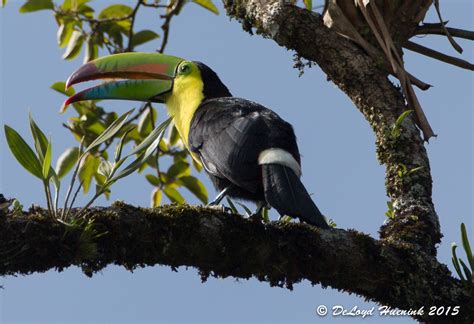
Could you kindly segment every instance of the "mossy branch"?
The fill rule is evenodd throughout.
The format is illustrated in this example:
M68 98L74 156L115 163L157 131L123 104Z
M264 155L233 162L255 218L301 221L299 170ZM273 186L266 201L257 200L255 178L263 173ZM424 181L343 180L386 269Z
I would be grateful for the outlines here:
M211 276L217 277L256 278L271 285L290 288L295 284L303 280L357 294L384 305L406 309L432 305L461 305L461 312L457 320L466 319L473 314L468 293L460 281L452 277L446 266L438 263L435 258L407 244L393 246L384 241L378 241L365 234L352 230L347 231L338 229L322 230L305 224L272 222L264 224L212 208L186 206L165 206L153 209L138 208L118 202L107 208L95 208L89 210L87 221L67 225L51 220L44 209L33 209L20 216L0 215L0 275L27 274L55 269L60 271L71 266L80 266L86 274L91 275L110 264L120 265L130 270L140 267L158 265L168 265L174 269L180 266L196 267L204 280Z

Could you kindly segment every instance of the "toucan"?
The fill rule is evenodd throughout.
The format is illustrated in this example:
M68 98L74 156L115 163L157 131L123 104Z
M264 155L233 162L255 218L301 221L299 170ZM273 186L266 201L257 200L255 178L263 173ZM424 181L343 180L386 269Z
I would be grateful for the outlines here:
M76 101L102 99L117 99L164 103L184 144L195 160L202 164L219 193L213 203L217 205L224 196L256 202L259 211L263 206L273 207L282 215L288 215L321 228L329 228L325 219L311 198L301 181L301 161L296 139L292 126L273 111L257 103L233 96L214 71L205 64L159 53L123 53L102 57L84 64L69 77L66 83L66 88L81 82L100 79L106 82L74 94L65 101L64 107Z

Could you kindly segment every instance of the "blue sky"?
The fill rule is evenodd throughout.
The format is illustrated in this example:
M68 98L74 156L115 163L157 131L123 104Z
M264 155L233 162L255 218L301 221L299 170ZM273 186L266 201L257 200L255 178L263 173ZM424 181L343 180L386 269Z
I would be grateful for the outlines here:
M215 70L234 95L256 101L272 109L294 125L302 155L303 180L323 213L334 219L340 228L355 228L377 237L377 230L385 220L386 198L384 187L384 169L375 158L374 137L368 124L342 92L329 82L318 67L310 68L300 79L292 64L293 53L277 46L274 42L244 33L237 22L231 21L224 15L216 16L190 3L173 22L167 53L204 62ZM203 285L195 270L180 268L177 273L166 267L159 266L136 270L133 274L119 267L110 266L90 280L75 267L59 273L53 271L22 277L0 278L0 284L6 288L0 291L0 323L155 323L159 322L312 323L321 319L314 314L318 305L370 308L375 304L365 302L359 297L303 283L296 285L294 291L271 287L255 280L210 279ZM434 86L430 91L417 93L438 138L431 140L428 148L434 182L433 197L440 220L444 237L438 249L439 258L451 268L450 243L459 240L459 224L464 221L473 234L473 80L472 73L407 53L406 66L411 73ZM61 61L62 50L56 44L56 25L49 11L19 15L18 8L24 1L10 0L6 8L0 10L0 120L28 136L27 119L30 110L40 126L53 138L54 157L76 143L61 125L73 112L58 115L58 110L64 98L48 88L53 83L64 79L81 64L81 59L70 62ZM6 146L3 133L0 137L0 192L10 197L16 197L27 207L33 204L45 205L41 184L24 171L13 159ZM112 200L122 200L135 205L148 206L152 187L140 176L131 176L113 187ZM453 26L473 30L473 1L457 0L442 2L444 18ZM328 318L324 321L410 323L410 318ZM160 24L151 10L143 10L138 20L137 30L147 27L158 31ZM434 36L415 40L455 55L445 38ZM139 106L135 103L109 102L106 107L117 110ZM465 51L464 58L474 62L473 46L461 41ZM156 41L139 49L143 51L152 51L160 45ZM437 21L432 11L426 21ZM101 6L119 1L100 1ZM108 205L110 201L100 200L97 204ZM164 118L164 110L160 110L158 118ZM185 196L193 203L198 203L191 196ZM208 185L210 196L214 195L213 189Z

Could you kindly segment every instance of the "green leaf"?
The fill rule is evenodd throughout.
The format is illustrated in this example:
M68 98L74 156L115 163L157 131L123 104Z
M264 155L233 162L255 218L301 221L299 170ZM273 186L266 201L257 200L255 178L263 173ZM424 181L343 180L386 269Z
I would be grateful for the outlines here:
M125 168L110 180L114 182L121 178L125 177L139 169L141 165L147 161L156 150L159 144L162 139L167 126L168 126L171 118L170 118L158 126L155 130L136 147L129 154L119 161L120 165L126 159L131 156L135 154L139 154L139 157L131 163Z
M83 15L88 18L94 18L94 9L91 7L85 4L81 4L78 8L78 14L79 12L82 16Z
M153 123L156 123L157 119L157 114L156 109L152 108L147 108L142 114L138 123L138 125L137 129L139 134L144 137L149 135L152 132L153 128ZM150 115L150 109L152 112Z
M407 174L410 175L423 169L424 169L424 166L418 166L420 167L416 167L410 170L409 170Z
M192 162L195 169L199 172L201 172L203 169L203 167L201 163L193 158L192 157Z
M414 110L406 110L399 116L392 127L391 135L394 137L398 137L400 134L400 127L403 122L413 111Z
M4 126L7 143L13 155L16 159L25 169L38 178L42 179L42 169L41 164L38 158L30 147L16 131L12 128L6 125Z
M116 4L108 7L101 11L98 18L100 19L117 18L123 18L129 16L133 11L134 10L130 7L122 4Z
M125 113L110 124L108 128L102 133L89 145L85 151L85 152L89 152L89 151L110 139L114 137L121 129L126 121L128 117L133 111L133 109Z
M151 196L151 206L152 208L160 206L160 205L162 198L162 193L161 189L157 188L158 189L154 189Z
M82 159L80 167L78 172L79 178L83 184L83 189L84 193L88 193L92 179L95 173L96 173L100 163L100 159L89 153L88 152L84 159Z
M148 174L144 177L148 180L148 182L154 186L159 186L161 182L160 181L157 176L156 176L152 174Z
M188 162L183 161L179 161L171 165L167 172L167 176L170 178L179 178L183 176L189 176L191 173L190 167Z
M193 0L193 2L197 4L214 13L215 14L219 14L219 12L217 8L211 0Z
M98 121L99 122L94 122L88 125L84 125L88 123L85 123L81 126L85 126L86 130L89 132L98 136L104 132L106 128L106 124L105 126L102 122Z
M164 192L165 194L171 202L174 202L180 204L186 203L184 198L177 190L170 186L166 186L168 187L165 187Z
M6 6L7 2L7 0L2 0L1 6L4 7Z
M110 176L114 168L113 164L110 162L106 160L102 160L99 165L97 172L107 178Z
M171 118L169 118L157 127L138 145L129 153L126 157L133 155L142 153L145 150L159 137L162 138L164 133L166 129L169 125L171 121Z
M29 120L30 128L34 141L34 145L39 158L39 162L43 162L49 143L48 139L35 122L30 112L29 116Z
M304 3L307 10L312 10L312 0L303 0Z
M467 265L460 259L459 260L459 261L464 271L465 276L467 281L472 282L472 273Z
M73 31L64 54L63 53L62 59L69 60L76 58L79 54L81 50L84 40L84 38L81 32L77 31Z
M88 37L86 44L85 54L83 62L84 64L88 62L97 58L98 56L98 45L95 43L94 38L90 37Z
M124 47L123 46L123 34L128 36L128 32L130 27L130 20L123 21L114 21L103 24L103 28L99 28L99 32L104 33L109 36L108 43L112 43L120 48Z
M195 177L191 176L184 176L179 178L179 179L187 189L193 193L199 200L205 204L209 203L208 202L208 194L206 189L204 185L200 180Z
M155 32L151 30L143 30L133 35L132 42L132 47L134 47L138 46L155 39L159 38L159 35Z
M90 1L91 0L65 0L61 7L64 10L70 10L75 11L82 5Z
M54 9L54 5L52 0L29 0L19 9L20 13L24 13L31 12L48 9Z
M116 148L114 154L114 162L117 163L121 158L123 147L124 143L125 145L126 138L131 131L135 129L133 128L128 130L122 134L121 138L119 142L116 146Z
M168 141L170 145L175 145L180 140L180 136L174 124L169 133L168 140Z
M73 87L70 87L67 91L65 88L65 82L59 81L61 82L57 82L50 86L50 88L56 91L69 97L75 94L75 91Z
M472 253L472 252L468 238L467 233L466 227L464 223L461 223L461 232L462 244L469 262L471 269L473 269L474 271L474 256Z
M55 171L51 166L49 171L50 173L50 177L52 178L53 182L54 185L57 191L57 195L59 193L60 185L60 180Z
M74 27L74 23L70 22L66 22L66 23L61 24L58 29L57 36L57 41L60 48L64 48L68 43L71 37L74 30L73 25Z
M63 152L57 161L55 170L59 179L63 178L74 166L76 164L79 157L79 148L77 147L72 147Z
M460 258L459 260L456 253L457 245L457 244L453 242L451 246L452 250L452 260L451 258L454 267L461 281L465 281L465 279L461 270L459 262Z
M47 180L49 177L51 165L52 153L52 148L51 139L47 144L47 148L45 153L42 167L42 171L43 179Z

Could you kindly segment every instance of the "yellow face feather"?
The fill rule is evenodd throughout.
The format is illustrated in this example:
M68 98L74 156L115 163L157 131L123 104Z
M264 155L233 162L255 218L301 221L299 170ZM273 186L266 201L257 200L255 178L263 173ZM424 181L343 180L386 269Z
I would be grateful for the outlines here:
M192 119L195 112L204 98L203 90L204 86L199 69L193 62L183 62L178 68L178 74L173 83L173 89L166 101L166 105L169 115L171 116L185 146L189 149L188 138ZM193 155L195 159L197 158Z

